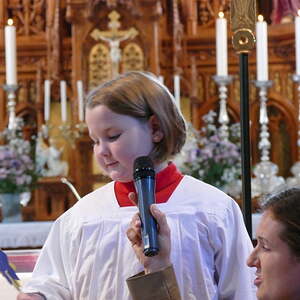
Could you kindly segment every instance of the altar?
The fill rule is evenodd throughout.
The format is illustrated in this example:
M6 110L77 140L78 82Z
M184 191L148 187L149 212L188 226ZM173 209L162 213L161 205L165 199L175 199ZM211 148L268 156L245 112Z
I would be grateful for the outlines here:
M54 221L42 221L40 222L30 222L8 223L0 223L0 248L3 249L32 248L41 248L45 242L52 225Z

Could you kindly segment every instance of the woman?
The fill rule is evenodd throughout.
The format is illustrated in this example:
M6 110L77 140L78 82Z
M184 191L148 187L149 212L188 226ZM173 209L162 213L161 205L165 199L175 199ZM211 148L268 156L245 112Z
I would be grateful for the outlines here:
M293 188L282 192L269 198L263 206L263 215L257 230L257 245L249 257L247 262L248 266L256 268L256 278L254 282L257 287L257 298L260 300L296 300L300 299L300 188ZM178 286L175 277L172 272L172 268L169 256L171 255L163 250L170 250L170 235L165 215L152 205L151 210L153 215L157 220L160 230L159 236L160 246L162 250L161 254L156 257L146 258L142 253L141 241L139 233L140 223L137 214L133 219L127 235L137 256L145 267L145 273L129 278L127 282L134 299L140 299L140 292L138 285L142 283L144 291L148 292L147 298L151 299L151 293L156 295L155 299L163 299L176 300L180 299ZM155 281L160 283L160 287L151 284Z
M247 262L248 266L256 268L256 275L255 284L258 288L257 293L258 300L280 300L284 299L289 300L295 300L300 299L300 189L294 188L282 192L270 198L263 206L264 212L262 219L257 230L257 245L250 256Z

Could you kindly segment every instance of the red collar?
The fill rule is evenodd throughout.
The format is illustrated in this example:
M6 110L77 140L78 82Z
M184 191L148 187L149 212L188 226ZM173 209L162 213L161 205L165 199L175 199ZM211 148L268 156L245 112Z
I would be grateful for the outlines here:
M163 203L167 202L173 192L184 176L178 171L176 167L173 163L169 163L169 165L164 169L157 174L156 175L156 188L155 192L156 196L156 203ZM115 194L120 207L133 206L132 202L128 198L128 194L131 192L135 192L134 183L130 182L124 183L116 181L114 187Z

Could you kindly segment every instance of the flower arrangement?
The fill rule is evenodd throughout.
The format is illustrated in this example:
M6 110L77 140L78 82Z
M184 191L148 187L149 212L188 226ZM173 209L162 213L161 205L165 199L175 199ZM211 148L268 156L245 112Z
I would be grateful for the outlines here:
M187 174L213 185L219 188L225 192L235 197L239 195L241 191L241 183L240 179L241 175L240 135L240 129L239 124L234 124L229 127L229 135L228 139L223 138L218 128L216 127L215 122L216 113L211 111L203 117L204 125L200 131L196 131L190 124L188 127L187 141L179 158L176 162L183 173Z
M0 146L0 193L20 193L28 191L32 189L37 180L38 176L37 172L35 170L35 164L34 164L32 148L30 142L23 139L20 128L20 123L19 126L16 130L10 130L6 129L1 135L8 143Z

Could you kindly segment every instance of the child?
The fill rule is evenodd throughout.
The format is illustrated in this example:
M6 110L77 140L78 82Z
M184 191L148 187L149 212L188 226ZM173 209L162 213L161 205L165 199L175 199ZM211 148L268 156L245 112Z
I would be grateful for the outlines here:
M140 156L149 155L154 161L156 172L156 202L167 217L171 229L172 243L171 260L173 264L183 299L233 299L240 300L255 299L252 284L252 274L245 264L246 259L252 248L251 242L245 229L240 211L236 203L221 191L189 176L183 176L169 160L180 151L185 141L186 129L184 120L167 88L149 73L129 72L103 84L88 95L87 100L86 120L90 136L94 142L94 154L99 165L113 181L87 195L59 218L54 224L47 240L42 250L31 280L22 291L26 293L41 293L49 300L56 299L122 300L131 299L126 283L127 278L143 270L126 236L126 232L132 217L138 211L127 196L134 191L133 178L133 161ZM22 293L18 299L32 299Z

